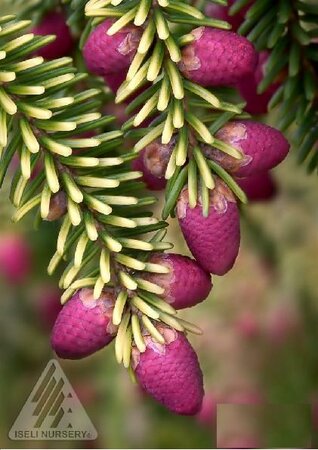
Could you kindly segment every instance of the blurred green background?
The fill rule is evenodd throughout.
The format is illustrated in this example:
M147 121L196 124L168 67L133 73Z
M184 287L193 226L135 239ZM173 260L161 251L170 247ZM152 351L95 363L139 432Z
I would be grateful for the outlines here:
M0 446L8 448L167 448L256 447L316 447L315 430L318 426L318 354L317 350L318 322L317 308L318 296L317 278L318 232L318 181L315 175L307 176L303 168L297 166L292 153L288 160L274 174L280 191L271 203L250 205L244 208L242 222L243 240L239 258L233 271L223 278L214 277L214 286L210 298L196 308L183 312L181 316L199 325L204 331L203 336L191 337L191 341L198 354L204 374L206 396L200 417L186 418L172 415L143 394L130 380L124 369L116 364L111 347L83 361L73 362L61 361L61 365L98 432L98 440L63 442L10 441L7 436L12 424L45 366L53 356L49 343L50 329L58 307L59 293L56 288L56 280L48 278L45 269L55 246L56 225L44 224L34 231L31 220L14 227L10 221L11 209L8 198L8 189L4 187L0 199L1 216L0 235L0 266L1 286L0 341L1 355L0 378ZM169 240L175 243L175 250L187 255L186 246L176 223L172 222L169 232ZM13 11L7 2L0 1L1 14ZM17 258L22 263L21 267L16 266ZM17 272L21 275L18 279L14 276Z

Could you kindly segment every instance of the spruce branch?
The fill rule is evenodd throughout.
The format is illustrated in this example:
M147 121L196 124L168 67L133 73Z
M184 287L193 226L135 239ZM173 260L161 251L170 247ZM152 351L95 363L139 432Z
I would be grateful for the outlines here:
M4 18L0 36L0 185L15 154L19 156L20 164L11 182L11 199L17 209L13 218L17 222L33 210L39 220L61 220L56 249L47 269L50 274L59 271L64 305L52 330L52 347L58 356L77 359L90 355L115 339L115 358L138 380L142 387L172 411L181 414L196 414L201 407L203 396L202 375L196 355L185 336L187 332L202 333L198 327L178 317L176 310L195 305L208 297L212 287L211 274L222 276L232 268L240 248L240 216L237 201L246 203L246 196L239 185L244 178L275 167L288 154L289 144L282 134L267 125L243 119L250 118L234 89L211 86L233 86L254 72L258 56L248 40L227 31L229 23L205 16L206 0L47 0L41 3L33 0L27 13L32 19L45 18L33 32L45 33L45 19L57 29L52 17L59 16L62 20L63 30L56 41L62 44L67 33L71 44L63 54L71 54L74 41L64 20L66 15L82 51L76 53L76 64L100 75L99 79L77 71L69 57L46 61L34 53L54 38L24 34L31 21ZM166 187L161 221L154 217L151 208L158 200L146 192L140 178L147 180L147 161L140 158L153 151L154 178L164 175ZM172 247L165 239L168 216L178 216L180 227L194 259L173 253L161 254ZM118 131L112 124L114 117L101 115L105 97L104 80L115 92L115 103L125 103L129 118ZM214 0L216 4L225 5L226 0ZM262 0L261 8L270 1ZM239 0L242 7L248 0Z
M318 53L316 40L318 35L318 6L315 1L307 0L276 1L272 0L256 0L247 12L245 21L239 31L253 41L258 50L267 50L271 51L266 67L265 77L259 87L259 91L264 92L279 77L281 85L272 98L269 107L278 109L279 115L278 127L283 131L296 127L296 131L293 135L294 145L298 151L298 159L301 163L306 161L308 172L317 171L318 163L318 154L316 148L316 144L318 137L318 105L316 95L316 88L318 81L318 74L317 67ZM230 11L233 15L248 3L246 0L236 1ZM276 16L277 20L273 27L273 20Z
M21 19L31 19L33 24L37 24L40 23L44 16L52 11L60 10L63 11L68 19L67 22L73 31L74 36L81 36L83 34L83 29L85 25L85 5L88 0L28 0L27 3L23 0L5 0L6 2L14 5L19 12L17 16Z
M18 11L19 11L18 16L19 19L26 18L31 19L33 23L38 23L45 14L50 11L54 9L62 4L62 0L29 0L26 5L26 2L22 0L10 0L10 4L14 3L13 4ZM4 0L8 3L9 3L9 0Z
M248 117L242 110L244 105L230 101L233 97L231 89L208 89L186 79L180 69L182 47L196 39L191 32L195 27L208 26L224 29L231 28L226 22L206 17L200 9L191 4L175 0L171 0L131 2L126 0L88 0L85 9L86 15L89 19L89 27L93 27L106 18L114 18L114 23L106 33L111 36L130 23L142 29L142 34L136 54L130 66L126 79L117 92L115 102L119 103L126 101L128 105L126 112L134 115L123 127L125 135L136 139L134 152L139 152L152 142L159 139L164 144L175 142L165 175L168 182L166 193L166 201L163 211L163 219L172 214L178 197L186 183L190 186L190 195L193 199L192 206L195 207L197 197L203 189L213 190L215 185L213 178L214 174L220 175L242 202L246 202L245 194L228 174L218 165L211 165L200 149L201 145L213 145L221 151L238 159L242 157L239 151L215 139L215 133L224 125L231 120ZM147 118L152 120L149 128L133 130L139 127ZM129 102L129 97L141 89L142 91L133 101ZM209 209L209 195L204 195L207 200L206 209ZM179 24L184 25L179 30Z
M1 146L0 183L4 180L7 170L15 154L19 155L20 165L12 179L11 198L17 209L12 219L17 222L33 210L44 220L62 219L57 242L57 249L49 264L48 270L51 275L62 264L66 264L60 279L60 287L65 289L62 299L63 304L80 288L93 287L95 300L99 298L104 288L110 286L115 290L117 297L113 320L114 324L119 326L116 348L117 360L128 367L131 336L138 340L141 319L146 328L154 332L150 319L169 324L179 330L198 332L196 327L175 317L176 311L160 297L163 288L142 279L142 273L169 273L167 267L147 261L150 255L170 249L172 245L164 241L166 223L155 219L148 207L156 202L155 197L144 195L143 184L138 181L142 173L130 169L130 162L134 154L125 150L123 144L124 132L120 130L109 130L108 126L115 118L110 116L103 117L99 111L101 92L96 89L81 90L87 75L78 73L69 57L45 62L42 57L34 56L34 52L55 38L23 34L24 29L30 25L29 21L16 20L12 15L0 19L1 28L0 33L0 142Z

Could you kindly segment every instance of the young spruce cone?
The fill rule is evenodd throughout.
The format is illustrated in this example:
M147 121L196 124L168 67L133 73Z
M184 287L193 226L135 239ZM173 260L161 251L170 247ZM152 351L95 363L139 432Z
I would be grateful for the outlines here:
M212 147L204 146L204 152L207 157L216 161L229 172L238 177L245 177L269 170L275 167L284 160L288 153L290 145L282 133L274 128L261 123L248 120L241 120L227 123L216 133L216 137L220 140L230 145L240 151L243 155L242 159L236 159L219 150Z
M270 172L261 172L254 175L244 178L236 178L236 181L243 190L247 196L248 200L252 202L265 201L271 200L276 196L277 192L277 186L275 181L273 177Z
M92 289L81 289L67 302L59 314L53 328L51 339L51 344L53 349L60 358L71 359L80 359L89 356L109 344L113 339L116 333L117 329L112 323L112 316L115 299L114 292L110 289L105 290L98 300L94 300Z
M167 327L160 327L159 331L163 334L166 342L164 345L158 343L150 336L145 336L145 339L147 347L145 353L140 353L137 348L133 347L133 366L137 379L144 391L153 397L171 411L177 414L184 415L193 415L197 414L201 407L204 393L203 388L203 378L196 353L193 349L183 333L178 332Z
M114 20L108 19L93 29L83 49L83 54L86 65L89 71L104 78L106 82L115 93L125 78L131 62L136 53L142 33L141 28L130 25L123 28L112 36L108 36L107 32L114 22Z
M74 48L74 41L71 34L70 30L66 23L66 18L62 13L58 12L51 12L45 16L41 23L33 28L32 31L35 35L56 35L56 39L51 43L45 46L37 51L37 55L49 60L61 58L61 57L70 55Z
M265 74L266 64L270 54L266 50L259 53L258 63L254 73L247 76L238 83L238 87L240 94L246 102L245 110L252 115L258 115L267 113L268 109L268 105L272 97L281 85L281 84L286 75L283 72L279 74L275 81L261 94L258 93L258 87L264 78Z
M178 200L176 211L180 226L186 241L191 252L199 264L205 271L218 275L223 275L229 271L233 266L239 251L240 243L240 221L238 208L234 196L228 187L221 180L216 179L216 188L210 192L210 205L208 217L203 217L202 206L199 199L196 207L191 209L189 205L188 189L184 188Z
M188 308L201 302L207 298L211 290L212 286L210 274L204 271L195 261L188 257L172 253L161 253L152 255L148 262L159 264L168 267L171 271L167 274L146 273L143 278L160 286L165 289L162 297L176 309Z
M254 72L257 64L258 56L253 46L247 39L232 32L206 27L201 27L191 31L195 37L195 41L184 47L182 53L182 60L180 64L180 69L187 78L200 85L209 87L214 86L233 86L248 75Z

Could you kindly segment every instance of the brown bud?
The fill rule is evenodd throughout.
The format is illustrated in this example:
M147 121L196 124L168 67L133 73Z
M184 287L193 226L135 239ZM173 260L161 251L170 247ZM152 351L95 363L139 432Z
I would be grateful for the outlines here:
M46 219L48 221L53 221L57 220L62 217L65 213L67 209L67 201L66 196L64 192L59 192L53 196L52 197L50 201L50 206L49 213Z

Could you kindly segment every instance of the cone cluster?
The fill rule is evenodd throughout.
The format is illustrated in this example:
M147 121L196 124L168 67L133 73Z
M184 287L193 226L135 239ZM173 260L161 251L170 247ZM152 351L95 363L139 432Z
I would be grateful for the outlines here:
M168 268L170 273L143 273L142 279L161 288L160 296L176 310L193 306L202 301L209 295L212 287L211 274L224 275L233 267L240 248L240 216L236 197L224 181L215 176L215 187L209 191L210 200L208 214L203 211L201 196L194 207L189 198L189 187L185 185L178 198L175 210L182 232L194 259L176 254L154 253L149 260L150 264L159 264ZM145 329L141 330L146 348L142 353L133 341L131 358L134 374L144 390L169 409L178 414L195 414L200 410L203 396L202 374L197 357L184 333L158 322L153 322L155 328L164 339L160 341ZM239 88L256 74L258 63L258 56L252 44L246 39L233 32L205 27L192 30L193 40L182 48L182 58L178 65L179 69L184 77L202 87L226 86ZM199 143L200 150L207 159L216 163L244 186L251 186L256 179L259 187L259 180L286 157L290 146L280 132L269 126L250 120L235 120L221 127L215 136L218 141L237 150L243 156L238 160L211 145ZM59 314L53 329L52 347L61 358L78 359L88 356L110 344L119 331L113 320L113 314L118 293L115 287L105 289L100 298L95 301L91 289L82 289L71 298ZM126 26L111 36L106 33L115 21L108 18L93 30L82 50L88 71L104 78L109 87L115 92L124 80L140 43L142 29L133 25ZM174 135L168 144L164 144L158 139L145 147L133 164L135 169L142 171L144 180L150 190L160 190L166 186L165 176L174 145ZM191 150L186 161L191 159Z

